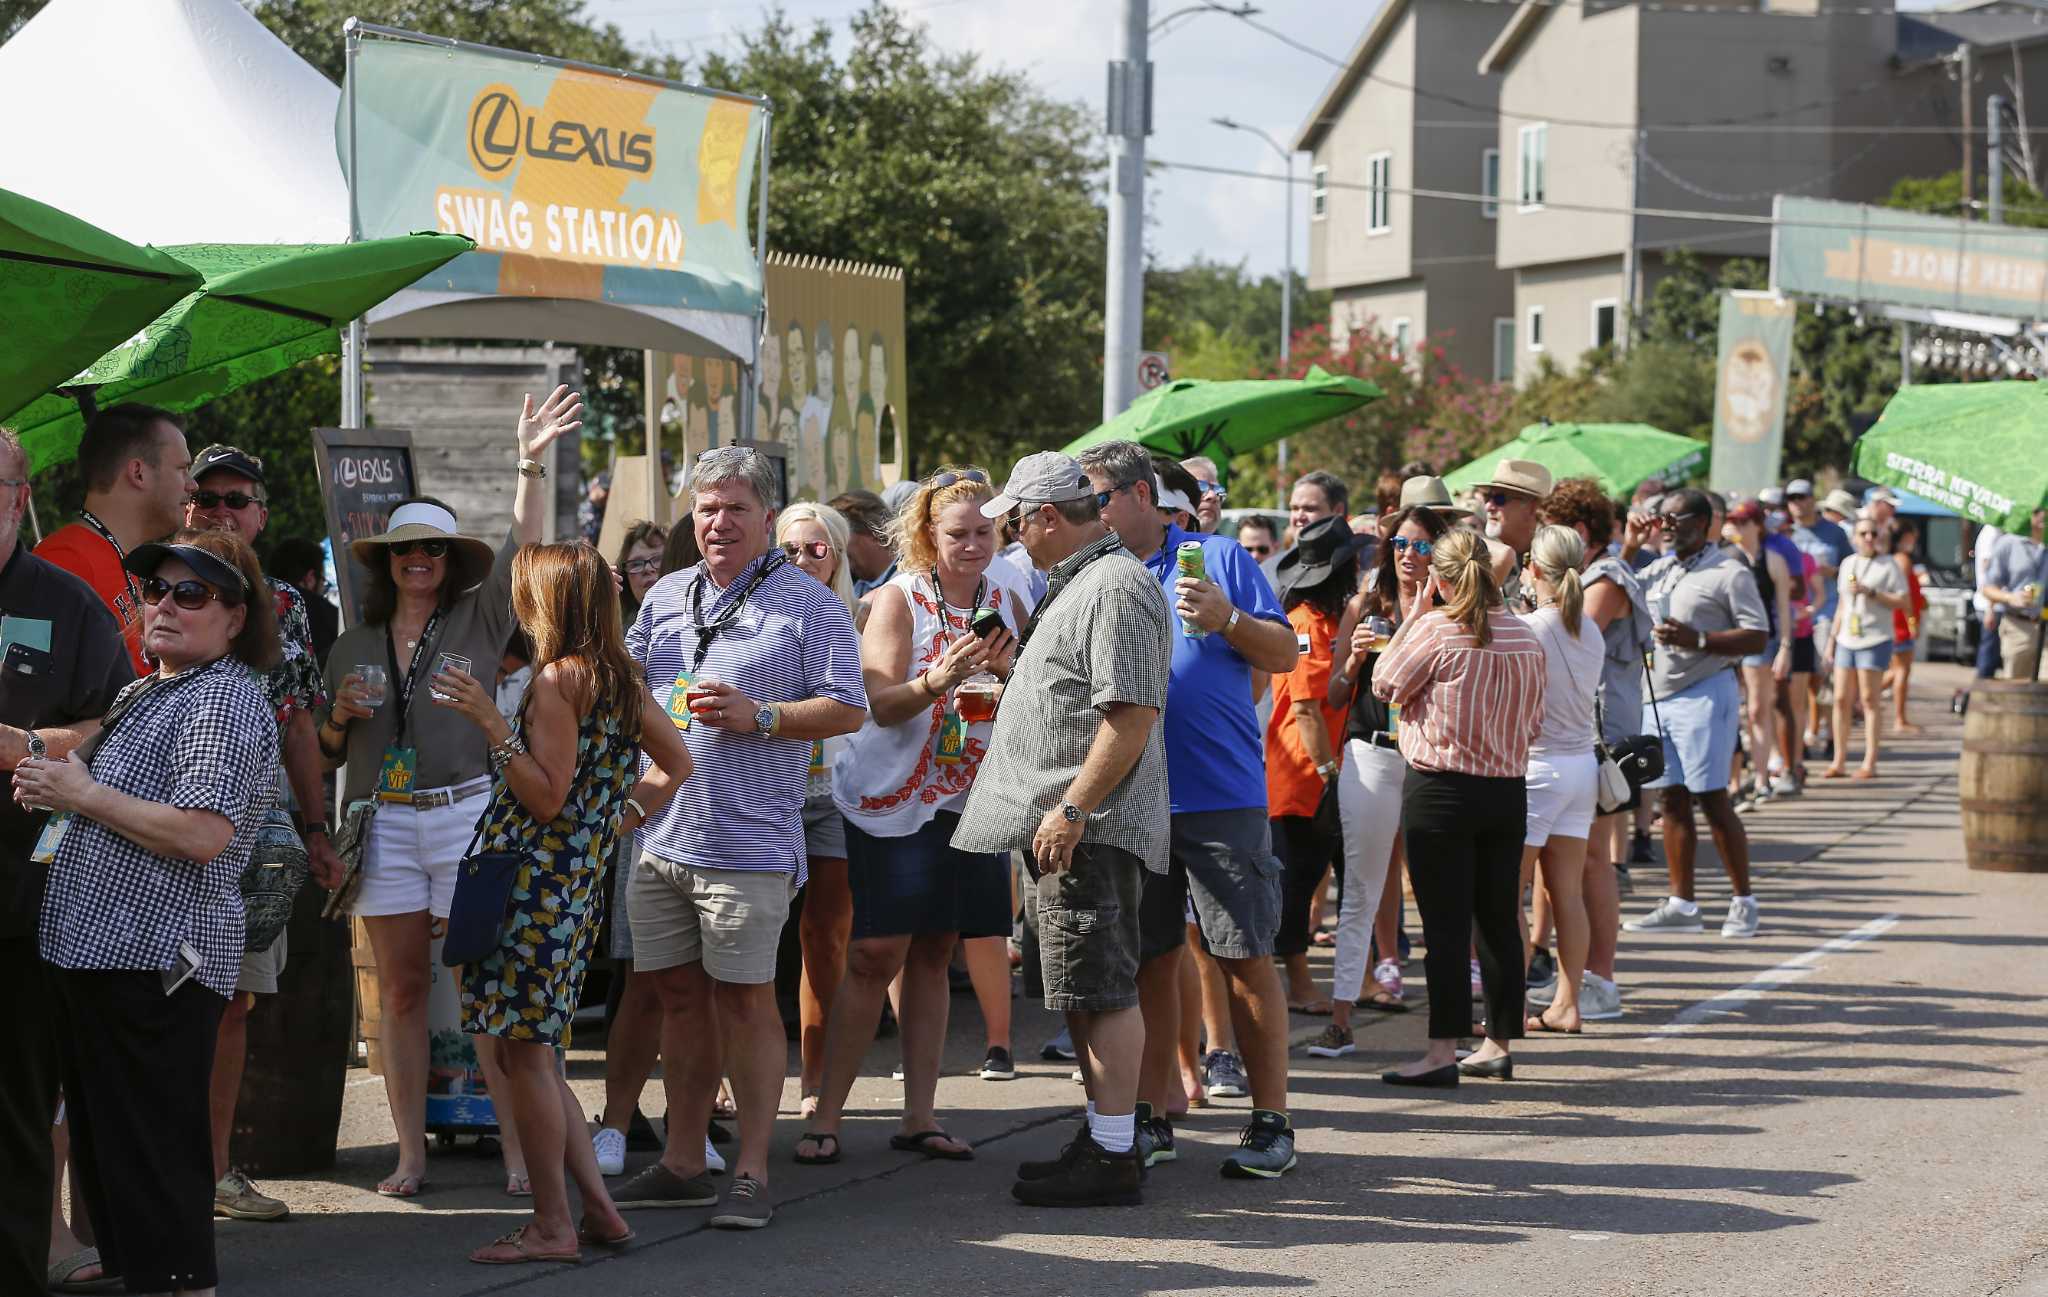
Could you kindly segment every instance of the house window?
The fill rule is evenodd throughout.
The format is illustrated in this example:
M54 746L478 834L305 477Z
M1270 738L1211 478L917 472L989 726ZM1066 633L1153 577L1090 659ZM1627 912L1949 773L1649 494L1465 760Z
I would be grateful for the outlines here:
M1311 215L1313 220L1323 220L1327 213L1328 181L1328 166L1319 165L1312 168Z
M1404 317L1392 320L1392 330L1394 343L1397 355L1405 357L1410 353L1412 341L1412 324L1410 319Z
M1594 347L1608 346L1616 341L1618 318L1618 302L1610 299L1593 302L1591 309L1591 336Z
M1518 200L1520 208L1527 209L1541 207L1545 200L1547 189L1547 123L1522 126L1518 134Z
M1369 217L1368 232L1375 234L1388 232L1391 228L1391 152L1382 152L1371 155L1368 159Z
M1494 147L1483 150L1480 184L1480 192L1484 197L1480 210L1482 217L1486 219L1497 218L1500 177L1500 151Z
M1531 306L1527 312L1527 349L1532 352L1541 352L1545 350L1544 332L1543 332L1545 308L1540 306Z
M1493 381L1499 383L1512 382L1514 375L1514 341L1515 325L1512 318L1496 318L1493 323L1493 358L1492 373Z

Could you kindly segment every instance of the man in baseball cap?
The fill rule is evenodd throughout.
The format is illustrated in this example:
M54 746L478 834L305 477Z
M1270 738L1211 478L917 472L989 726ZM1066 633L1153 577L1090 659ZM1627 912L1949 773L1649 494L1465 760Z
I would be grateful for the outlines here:
M320 757L313 718L327 706L304 596L294 587L273 578L270 582L282 642L282 658L260 681L275 712L287 799L280 797L280 805L292 805L315 881L324 888L339 884L343 864L328 838ZM279 1220L288 1214L286 1203L260 1193L244 1172L228 1164L229 1139L245 1063L248 1015L258 995L275 995L287 956L287 938L282 933L267 950L245 954L235 994L220 1022L212 1078L212 1110L214 1114L215 1215L237 1219ZM263 460L230 445L214 444L197 453L190 470L198 486L186 506L186 527L219 529L235 533L253 547L269 521Z
M1047 451L1032 454L1017 462L1001 492L981 507L985 517L1002 518L1021 507L1070 502L1094 496L1096 491L1077 460L1059 452Z

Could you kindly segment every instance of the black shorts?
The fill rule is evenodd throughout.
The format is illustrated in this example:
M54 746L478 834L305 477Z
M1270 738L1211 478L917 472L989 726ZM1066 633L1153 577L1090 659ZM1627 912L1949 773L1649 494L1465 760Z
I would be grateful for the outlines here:
M1085 841L1076 847L1070 867L1056 874L1036 874L1037 926L1039 954L1046 1009L1059 1012L1110 1012L1136 1006L1142 876L1149 876L1141 858L1121 848Z
M1809 636L1795 637L1792 643L1790 672L1794 674L1818 674L1818 658L1813 636Z

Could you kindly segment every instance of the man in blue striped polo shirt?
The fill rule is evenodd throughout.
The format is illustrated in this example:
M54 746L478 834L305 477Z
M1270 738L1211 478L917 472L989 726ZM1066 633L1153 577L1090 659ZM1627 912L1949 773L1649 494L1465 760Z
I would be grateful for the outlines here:
M774 994L776 952L793 893L805 881L802 818L813 741L856 731L867 711L857 636L844 604L771 545L780 489L771 461L750 447L722 447L700 455L690 477L692 520L704 561L663 578L649 591L626 641L657 703L682 729L695 769L668 805L645 824L628 892L636 970L653 975L660 994L669 1136L664 1156L613 1194L620 1208L714 1206L719 1196L707 1177L702 1142L721 1072L717 1026L726 1030L741 1140L731 1188L713 1226L756 1229L770 1222L765 1163L786 1065L786 1041Z

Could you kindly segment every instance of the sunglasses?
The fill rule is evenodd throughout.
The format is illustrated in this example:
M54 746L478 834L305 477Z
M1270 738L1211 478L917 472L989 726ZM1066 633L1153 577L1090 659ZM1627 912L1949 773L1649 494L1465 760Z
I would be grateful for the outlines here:
M791 560L800 560L805 557L821 562L831 556L832 548L827 542L818 540L804 542L784 541L781 545L782 550Z
M1397 555L1407 553L1412 550L1418 558L1429 558L1435 548L1432 540L1413 540L1403 537L1397 536L1390 539L1390 544Z
M1228 493L1223 487L1216 483L1198 479L1200 494L1206 497L1211 496L1215 497L1220 504L1228 500Z
M1793 501L1807 500L1813 497L1807 493L1788 493L1785 498L1788 502Z
M659 572L661 559L657 558L640 558L627 561L624 565L624 570L627 574L634 575Z
M208 490L194 491L190 499L192 504L202 510L212 510L224 504L231 510L241 510L253 504L263 503L260 498L238 491L219 492Z
M1481 495L1484 503L1498 509L1504 509L1512 502L1522 499L1534 499L1521 494L1495 490Z
M1243 546L1247 552L1256 558L1263 559L1271 555L1273 548L1271 544L1258 543Z
M235 602L221 595L203 582L195 579L182 580L173 584L156 577L148 577L139 584L145 605L158 606L167 594L179 608L189 611L197 611L205 607L207 603L217 600L225 605Z
M1653 524L1661 530L1675 530L1679 523L1686 519L1706 516L1696 512L1667 513L1657 515Z
M429 558L440 558L445 556L449 549L449 542L441 539L394 542L389 547L391 553L401 557L407 557L417 551Z
M937 474L929 480L929 485L934 489L944 489L964 481L981 485L989 485L989 477L979 469L969 469L961 471L948 471Z

